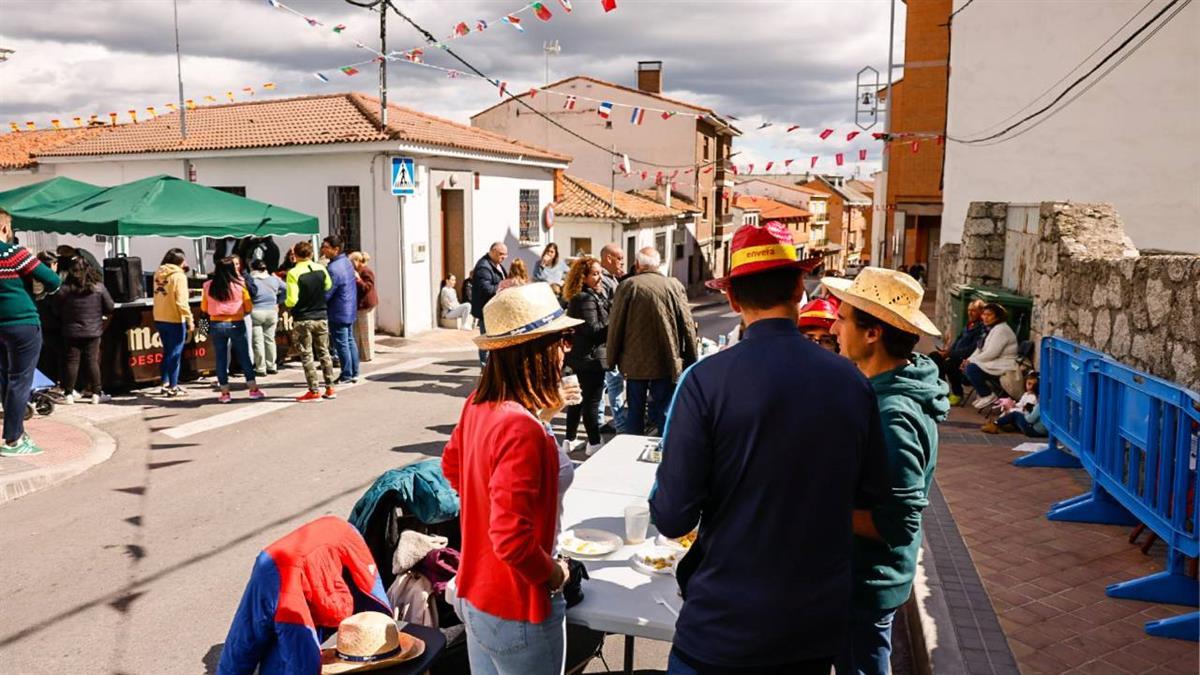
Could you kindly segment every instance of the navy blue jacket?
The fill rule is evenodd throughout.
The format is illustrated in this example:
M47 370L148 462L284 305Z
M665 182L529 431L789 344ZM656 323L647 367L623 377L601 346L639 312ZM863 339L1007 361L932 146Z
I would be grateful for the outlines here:
M949 356L954 359L963 360L967 359L976 349L981 343L984 332L985 326L982 321L978 320L973 322L969 322L952 344L949 349Z
M339 254L328 263L327 269L332 281L332 287L326 292L327 310L327 315L329 323L348 324L354 323L357 317L357 285L353 265L345 254Z
M807 341L789 319L765 319L749 325L741 342L690 367L680 379L664 430L663 455L650 505L653 521L662 535L678 537L699 526L699 537L680 564L677 575L685 600L676 628L674 647L696 667L769 667L836 655L846 640L851 596L852 510L875 504L886 491L886 459L875 396L867 380L850 361Z
M478 319L483 319L483 307L497 294L499 283L506 278L506 273L503 267L495 264L486 254L477 261L471 275L471 315Z

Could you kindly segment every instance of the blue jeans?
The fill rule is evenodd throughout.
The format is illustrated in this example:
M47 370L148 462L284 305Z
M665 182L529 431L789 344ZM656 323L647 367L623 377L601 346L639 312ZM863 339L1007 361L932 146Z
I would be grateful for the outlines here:
M187 335L187 322L173 323L156 321L155 325L160 337L163 347L163 359L161 364L162 380L163 386L174 387L178 385L183 351Z
M665 424L665 416L675 384L668 378L651 380L642 380L626 379L627 406L626 417L626 433L637 435L645 435L647 423L661 434ZM647 414L647 403L650 409Z
M817 659L771 667L755 668L752 672L759 673L769 673L773 675L829 675L833 659L827 658ZM671 649L666 672L667 675L700 675L701 671L684 661L676 649ZM744 672L736 668L722 669L718 668L709 668L719 672Z
M972 384L979 396L984 397L991 395L993 392L991 385L992 376L984 371L974 363L969 363L964 370L964 375L968 381Z
M505 620L477 609L465 599L461 599L471 673L475 675L561 675L565 659L565 600L560 593L551 597L549 616L541 623Z
M230 348L250 386L256 385L255 371L250 356L246 338L244 321L233 322L210 322L209 337L213 344L216 358L216 375L219 386L225 389L228 385L229 363Z
M344 380L359 377L359 351L354 335L354 323L340 323L331 321L329 324L334 350L337 355L341 368L340 379Z
M1028 422L1024 412L1019 410L1013 410L998 417L995 422L997 426L1010 425L1015 426L1020 432L1029 437L1042 437L1043 435L1033 428L1035 427Z
M836 662L838 675L887 675L890 671L891 638L893 621L896 609L882 610L852 608L851 613L851 626L848 645Z
M37 324L25 324L0 326L0 398L3 404L3 440L13 444L24 436L24 416L30 397L34 374L42 346L42 335L41 326Z
M612 411L612 426L616 434L626 433L627 415L627 410L625 406L625 379L616 367L605 372L604 384L605 392L609 406ZM603 405L601 405L600 415L601 419L603 415ZM600 419L601 425L604 420Z

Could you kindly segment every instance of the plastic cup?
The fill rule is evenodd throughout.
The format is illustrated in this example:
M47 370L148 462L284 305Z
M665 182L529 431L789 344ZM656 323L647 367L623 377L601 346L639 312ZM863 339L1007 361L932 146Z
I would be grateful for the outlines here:
M626 533L625 540L627 544L640 544L646 540L650 519L650 512L647 504L634 504L625 507L624 512Z
M577 375L573 374L563 375L562 382L564 388L571 388L579 392L579 380ZM563 402L569 405L578 405L582 403L582 397L580 393L574 393Z

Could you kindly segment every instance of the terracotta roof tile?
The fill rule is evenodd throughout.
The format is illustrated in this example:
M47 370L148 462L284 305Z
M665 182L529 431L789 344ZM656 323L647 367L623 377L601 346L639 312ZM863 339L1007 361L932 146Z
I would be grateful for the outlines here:
M809 194L825 195L827 193L807 187L796 183L796 178L803 178L802 174L795 175L787 174L782 175L774 174L751 174L741 176L734 178L737 184L758 180L789 189Z
M673 218L683 214L682 210L668 207L653 200L637 195L618 191L614 194L610 188L569 175L563 175L563 196L554 207L557 216L640 220L658 218Z
M808 211L764 197L752 195L738 195L734 203L735 207L743 209L756 209L760 211L761 216L764 220L804 218L810 217L812 214Z
M26 131L12 132L0 135L0 170L26 169L37 164L36 160L31 156L35 153L49 151L97 133L100 130L93 128L78 128L74 129Z
M505 156L562 162L569 161L569 157L495 134L389 103L388 128L382 132L378 127L378 99L354 92L337 94L278 99L199 107L187 111L187 139L179 139L179 113L175 112L137 123L105 128L81 141L35 154L46 157L176 152L390 141L396 141Z
M672 206L683 211L698 213L702 213L702 210L695 206L694 202L690 200L678 192L672 190L671 197ZM645 188L632 191L632 193L659 203L656 188Z

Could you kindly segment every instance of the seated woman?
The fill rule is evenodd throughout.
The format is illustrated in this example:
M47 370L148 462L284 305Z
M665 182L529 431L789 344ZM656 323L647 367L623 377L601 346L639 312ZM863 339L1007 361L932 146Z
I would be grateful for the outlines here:
M439 295L439 314L442 319L457 320L464 319L464 328L473 329L474 321L470 313L471 307L469 302L459 302L456 290L456 277L453 273L441 282L441 289Z
M972 404L977 409L982 410L996 401L1002 393L998 384L999 377L1017 368L1018 343L1015 333L1005 322L1007 318L1007 312L1001 305L994 303L987 303L982 310L981 318L985 326L985 335L977 348L963 364L963 374L981 397Z

